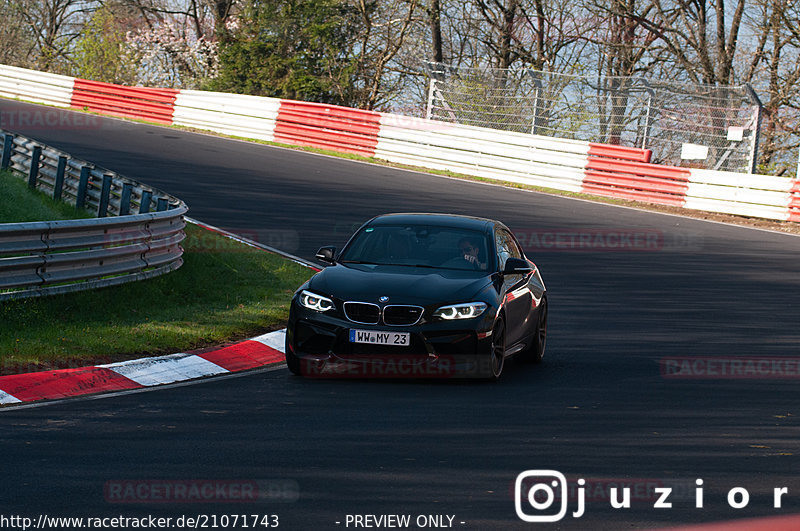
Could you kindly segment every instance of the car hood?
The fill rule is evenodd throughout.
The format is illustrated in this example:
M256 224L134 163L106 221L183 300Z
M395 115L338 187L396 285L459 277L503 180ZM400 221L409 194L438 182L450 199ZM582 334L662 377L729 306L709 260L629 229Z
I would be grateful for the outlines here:
M325 268L310 280L308 289L346 301L350 300L377 303L380 296L388 296L388 304L428 304L469 301L480 291L491 283L491 276L483 272L360 264L339 264Z

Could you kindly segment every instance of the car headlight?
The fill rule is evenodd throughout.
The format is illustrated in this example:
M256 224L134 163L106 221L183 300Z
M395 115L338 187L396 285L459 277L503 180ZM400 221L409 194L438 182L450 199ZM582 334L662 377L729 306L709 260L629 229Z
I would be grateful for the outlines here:
M299 301L301 305L309 309L321 312L325 312L334 308L334 304L332 300L326 297L304 290L300 293Z
M433 314L433 316L446 320L467 319L476 317L482 314L487 309L487 304L480 302L472 302L470 303L466 303L444 306L437 309Z

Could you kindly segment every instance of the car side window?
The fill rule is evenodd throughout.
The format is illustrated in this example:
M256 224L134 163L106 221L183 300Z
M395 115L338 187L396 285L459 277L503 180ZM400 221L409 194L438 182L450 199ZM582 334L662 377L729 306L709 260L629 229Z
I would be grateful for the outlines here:
M501 271L504 269L506 261L510 257L522 258L522 254L516 243L510 233L503 229L498 229L495 234L495 240L498 258L499 267Z
M500 231L496 229L495 234L495 245L497 254L499 270L501 271L505 268L505 263L509 255Z
M502 231L507 235L509 249L512 257L523 259L524 255L516 240L511 233L506 231Z
M510 257L519 258L523 258L523 254L521 250L511 234L506 229L497 229L495 236L495 240L498 258L499 267L501 271L504 269L506 261Z

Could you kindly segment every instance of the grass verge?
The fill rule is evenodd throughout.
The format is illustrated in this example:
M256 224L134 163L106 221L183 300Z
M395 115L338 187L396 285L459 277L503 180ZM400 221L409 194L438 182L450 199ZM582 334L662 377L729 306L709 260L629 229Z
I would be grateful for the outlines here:
M80 210L69 204L61 201L56 201L41 192L29 189L26 182L9 171L3 169L0 173L0 223L45 221L61 219L90 218L92 214L84 210Z
M234 341L283 327L287 318L291 294L313 273L309 269L270 253L247 246L191 224L186 229L184 265L176 271L157 278L101 289L56 296L0 302L0 375L57 368L76 367L153 355L174 353ZM0 181L0 216L3 221L29 221L77 217L77 211L67 205L53 202L41 194L33 194L17 177L2 175Z

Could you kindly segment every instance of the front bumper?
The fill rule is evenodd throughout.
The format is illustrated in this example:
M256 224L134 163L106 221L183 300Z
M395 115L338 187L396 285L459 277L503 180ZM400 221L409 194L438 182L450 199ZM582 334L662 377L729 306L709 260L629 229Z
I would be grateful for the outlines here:
M458 378L485 377L490 368L491 332L494 320L494 312L486 312L478 318L466 320L422 322L411 326L366 325L352 322L339 315L329 315L304 308L293 303L287 328L286 355L296 359L304 375L314 377L370 378ZM349 338L351 329L410 333L409 346L388 346L354 343Z

